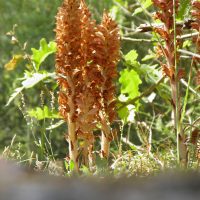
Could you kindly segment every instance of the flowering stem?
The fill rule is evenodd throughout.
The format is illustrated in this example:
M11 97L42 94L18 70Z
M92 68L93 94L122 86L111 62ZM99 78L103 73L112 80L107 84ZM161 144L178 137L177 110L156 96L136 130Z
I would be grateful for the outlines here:
M78 162L78 151L77 140L75 130L75 123L71 122L70 118L69 120L68 118L68 122L69 138L69 155L70 159L74 164L74 171L77 172L79 171Z
M172 92L174 104L174 117L175 131L177 139L177 161L178 165L185 167L187 166L187 148L185 144L185 136L182 128L181 111L181 107L180 100L181 96L180 91L180 87L178 74L179 70L177 62L177 36L176 29L177 31L176 22L176 0L173 0L173 19L174 39L174 58L175 76L173 81L172 79Z
M103 158L107 158L109 157L110 145L111 129L106 119L104 118L106 117L102 118L102 124L101 122L102 128L101 144L101 157Z
M177 138L177 163L179 164L180 159L179 156L179 135L180 131L179 114L179 83L177 79L178 75L177 55L177 51L176 34L176 0L173 0L173 20L174 38L174 59L175 75L174 80L175 78L173 85L174 83L174 87L172 87L172 91L174 98L173 100L175 101L174 104L175 104L174 113L174 117L175 131Z

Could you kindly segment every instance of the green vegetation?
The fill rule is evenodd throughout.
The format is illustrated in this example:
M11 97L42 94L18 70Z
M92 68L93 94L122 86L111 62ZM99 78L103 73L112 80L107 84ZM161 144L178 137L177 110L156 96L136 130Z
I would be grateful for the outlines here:
M113 140L110 146L110 155L108 160L99 156L101 147L99 136L100 124L93 133L96 138L94 155L96 164L90 169L82 163L80 170L83 175L111 174L116 176L125 175L147 176L168 169L181 168L199 170L200 152L200 122L199 117L200 110L199 99L200 69L200 45L199 33L200 27L198 14L200 6L198 1L179 0L180 6L172 6L176 1L170 0L172 7L165 0L162 7L159 0L88 0L87 3L94 18L100 23L104 9L108 10L111 16L119 24L121 39L121 59L118 65L118 77L116 81L117 91L117 99L116 110L118 114L118 118L112 125ZM2 156L30 166L39 170L47 170L51 173L70 175L75 166L68 156L67 125L58 111L58 96L59 88L57 82L57 76L55 72L55 54L56 50L55 33L55 18L58 8L61 4L62 0L31 0L27 1L11 0L7 1L0 1L0 87L0 148ZM84 141L79 141L80 152L84 150ZM80 161L84 159L80 153Z

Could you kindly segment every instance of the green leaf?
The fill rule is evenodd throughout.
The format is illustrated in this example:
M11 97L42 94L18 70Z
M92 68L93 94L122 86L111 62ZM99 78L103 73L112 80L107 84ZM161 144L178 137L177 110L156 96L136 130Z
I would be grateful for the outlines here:
M146 55L142 60L143 62L148 61L155 58L156 56L152 54L148 55Z
M46 79L47 78L51 77L55 75L55 73L49 73L45 72L41 73L34 73L32 74L27 72L24 77L19 80L25 80L21 82L22 86L23 87L16 88L12 94L11 95L6 105L6 106L10 105L10 104L24 88L25 89L31 88L40 82Z
M34 48L31 49L33 54L32 57L33 62L35 70L38 71L42 62L44 62L45 59L51 54L55 52L56 52L56 43L52 41L47 44L46 38L45 40L44 38L40 40L40 46L39 50L38 50Z
M128 99L132 99L140 95L139 88L139 86L142 82L139 76L136 71L132 69L133 70L124 69L126 70L121 71L120 73L120 77L119 81L121 84L121 94L125 94L128 98Z
M139 73L140 75L145 77L145 81L149 84L155 84L163 75L161 70L159 70L157 65L154 65L142 64L140 68Z
M71 160L70 159L69 168L71 172L74 170L75 166L74 162Z
M118 113L119 118L125 123L127 123L127 119L129 114L129 110L128 110L127 106L126 106L122 108L117 111Z
M187 40L183 42L183 48L191 47L192 45L192 41L188 40Z
M19 87L18 89L17 87L11 95L6 105L7 106L11 105L10 104L16 97L20 92L23 92L21 91L25 88L23 87Z
M119 110L118 111L118 115L122 121L126 124L128 122L132 122L133 124L135 117L135 106L130 104L130 105L124 107Z
M31 88L37 84L41 81L53 75L55 73L49 73L43 72L45 73L33 73L30 77L26 77L26 78L22 83L23 87L26 88Z
M178 19L183 20L188 17L191 6L190 7L191 3L191 0L180 0L180 6L178 14Z
M127 64L131 65L135 65L136 61L137 63L138 53L135 51L137 50L132 50L124 56L124 58Z
M152 0L138 0L138 2L139 2L141 7L140 7L136 9L135 10L133 14L132 13L133 16L138 14L142 12L148 8L152 5Z
M53 112L46 106L44 106L44 108L37 107L33 109L28 111L29 116L32 117L36 118L37 120L50 119L60 118L59 114L57 112Z
M139 88L139 86L142 82L138 74L135 70L131 70L126 69L120 72L120 77L119 81L121 84L121 96L120 94L119 99L121 102L125 102L134 98L140 95ZM136 106L132 105L129 105L118 110L118 114L120 118L125 122L123 123L132 122L134 121L135 114L135 111L138 106L138 102L136 102ZM120 108L120 105L119 106Z
M125 66L126 64L127 68L132 68L136 71L139 72L140 68L140 64L137 60L138 56L138 54L136 50L132 50L124 56Z

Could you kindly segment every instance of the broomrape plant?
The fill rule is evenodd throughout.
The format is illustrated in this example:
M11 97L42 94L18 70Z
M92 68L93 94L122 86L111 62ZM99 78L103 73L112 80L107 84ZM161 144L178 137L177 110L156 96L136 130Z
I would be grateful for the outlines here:
M198 0L192 2L192 9L191 14L193 18L193 21L191 25L192 27L192 29L196 30L198 33L198 35L193 37L193 41L196 47L196 51L197 55L200 54L200 1L196 1ZM200 138L199 129L197 128L195 128L192 133L190 139L192 140L191 142L195 147L195 156L197 159L199 165L200 157ZM197 85L200 85L200 69L199 71L198 66L200 63L200 55L199 57L195 57L194 55L193 60L194 67L197 72L196 79Z
M177 159L181 166L187 166L188 162L188 158L187 137L184 131L185 128L183 127L182 120L184 117L184 112L185 106L182 102L180 87L180 80L185 77L185 69L179 68L180 60L180 54L178 50L182 47L183 41L181 37L183 33L183 27L177 25L176 16L178 12L180 5L179 0L152 0L154 5L158 10L153 18L160 20L163 24L158 27L153 27L154 32L158 35L159 42L157 48L157 52L164 74L168 77L170 81L171 91L171 104L173 109L174 117L174 127L177 137ZM200 27L200 1L192 1L192 10L191 14L193 18L191 25L189 28L197 30L199 33ZM199 53L199 35L194 37L194 41L197 47L197 53ZM195 56L195 54L191 53L193 57L192 60L192 65L199 62L199 58ZM190 76L189 79L190 82Z
M79 140L83 142L83 164L91 168L94 164L94 147L95 137L93 133L99 126L102 132L101 139L101 149L100 154L102 158L108 158L109 154L109 146L112 139L112 133L111 124L116 117L115 106L116 101L115 96L115 86L113 81L117 76L117 71L116 66L120 56L119 52L120 46L119 30L116 24L106 12L104 12L101 24L97 25L95 21L91 19L91 14L83 0L65 0L57 13L56 20L56 41L57 45L56 62L56 72L58 76L58 83L60 87L59 98L59 109L68 126L67 140L69 144L69 160L74 163L75 172L79 170L80 162L80 146Z
M187 148L185 143L186 139L180 122L181 114L181 105L180 98L179 83L180 79L184 77L184 71L178 68L178 61L181 56L177 53L177 49L181 47L182 41L176 37L181 35L182 31L179 27L176 26L176 18L177 11L179 7L179 1L165 0L166 1L160 0L153 0L154 5L160 10L156 12L155 17L164 23L159 27L154 27L154 30L160 37L164 42L160 42L157 47L157 53L161 60L161 64L164 74L170 79L171 93L172 94L171 103L173 109L174 117L174 126L177 137L177 142L178 158L185 166L187 162Z

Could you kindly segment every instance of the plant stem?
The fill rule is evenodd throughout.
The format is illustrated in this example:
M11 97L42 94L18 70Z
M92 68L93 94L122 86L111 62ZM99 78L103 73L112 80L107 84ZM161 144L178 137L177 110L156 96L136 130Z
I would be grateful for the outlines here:
M82 163L87 167L89 167L89 159L88 161L89 153L88 148L89 144L87 139L84 139L84 140L83 155L82 153L83 157L83 162Z
M171 81L172 87L172 93L174 104L174 118L175 132L177 139L177 163L179 164L180 159L179 154L180 156L179 147L179 135L180 131L179 114L179 83L177 78L178 74L177 56L177 52L176 33L176 0L173 0L173 20L174 38L174 59L175 75L174 80Z
M174 117L175 131L177 139L177 162L179 166L186 167L187 165L187 148L185 142L185 137L184 132L182 128L181 113L181 107L180 100L181 96L180 91L180 87L178 74L179 70L177 62L177 44L176 35L177 37L176 30L176 0L173 0L173 19L174 39L174 59L175 75L174 80L171 80L172 88L172 96L174 103Z
M92 172L92 170L95 164L94 159L94 152L93 154L94 146L94 138L91 138L93 139L89 141L88 148L88 153L89 167Z
M150 39L139 39L127 37L122 37L122 40L126 41L137 42L147 42L151 43L153 41Z
M84 140L83 155L83 164L87 167L92 171L92 170L94 166L94 156L93 152L94 146L94 139L93 132L89 133L89 138L85 138Z
M107 158L109 157L110 145L111 130L110 126L105 118L102 118L101 125L102 125L102 129L101 144L101 157L103 158Z
M74 89L74 85L72 79L70 77L66 77L68 78L68 82L71 87L72 94L71 95L68 100L68 104L70 108L70 113L69 111L67 120L68 124L68 132L69 140L68 138L69 146L69 152L70 162L71 160L74 164L74 171L78 173L79 172L78 155L78 141L76 131L76 125L74 121L73 120L75 110L74 99L75 90Z
M110 142L109 142L107 134L106 135L103 131L102 133L101 140L101 157L104 158L108 158L109 154Z
M70 159L74 164L74 171L77 172L79 171L78 162L78 151L77 138L75 130L75 123L72 122L69 116L68 120L68 124L69 138L69 155Z

